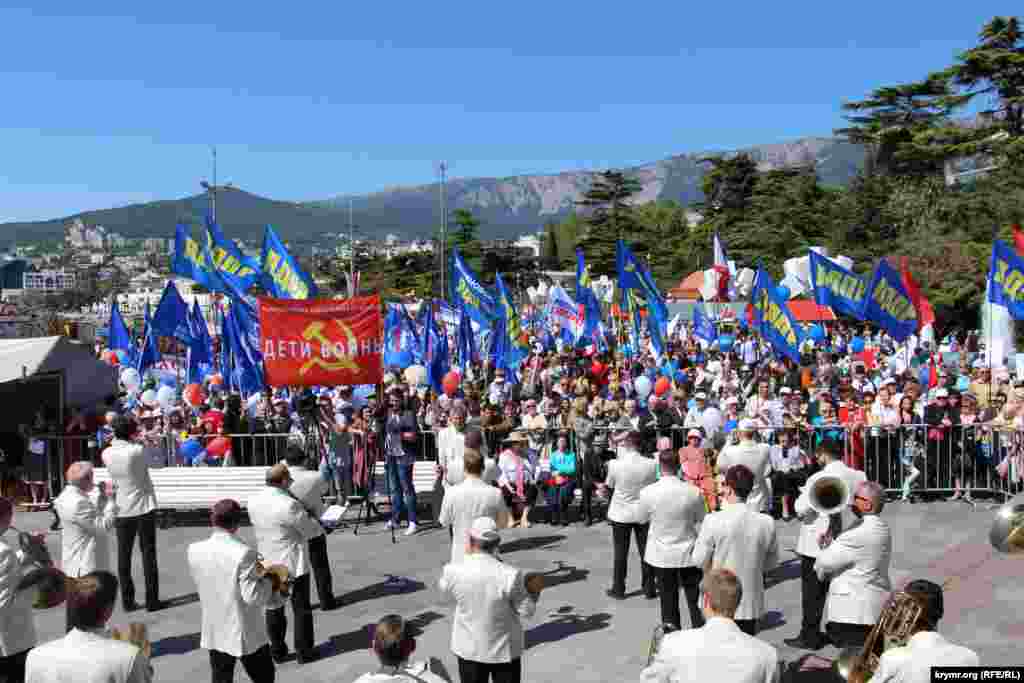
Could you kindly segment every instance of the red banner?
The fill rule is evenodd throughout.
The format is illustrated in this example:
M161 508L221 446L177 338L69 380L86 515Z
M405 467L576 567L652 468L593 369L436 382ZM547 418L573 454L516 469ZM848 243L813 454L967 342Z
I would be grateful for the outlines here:
M343 385L379 384L383 374L382 347L382 326L379 297L375 295L341 300L319 299L295 300L260 297L261 348L264 361L265 380L268 385L334 386Z

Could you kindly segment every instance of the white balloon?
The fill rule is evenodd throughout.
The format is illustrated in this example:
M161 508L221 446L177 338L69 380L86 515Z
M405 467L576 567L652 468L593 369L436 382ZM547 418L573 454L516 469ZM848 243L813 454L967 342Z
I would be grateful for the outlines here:
M138 388L141 382L140 376L138 372L135 368L127 368L122 371L120 378L121 382L128 392L132 392Z
M652 386L649 378L645 376L639 376L634 382L634 387L638 396L641 398L645 398L651 393Z
M157 404L157 393L153 389L149 389L141 394L140 400L143 404L151 406Z
M420 365L411 365L404 371L403 376L407 384L414 386L422 385L426 384L427 376L426 368Z
M175 392L173 388L168 386L161 386L156 394L156 399L162 408L168 408L175 398Z

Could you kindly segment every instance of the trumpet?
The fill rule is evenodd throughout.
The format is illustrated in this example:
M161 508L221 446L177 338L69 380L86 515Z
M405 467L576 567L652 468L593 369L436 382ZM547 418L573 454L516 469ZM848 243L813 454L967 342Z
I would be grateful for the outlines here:
M35 581L36 595L32 605L36 609L48 609L63 604L66 600L72 581L63 572L56 568L45 542L29 533L20 530L13 526L9 528L17 532L19 545L23 553L29 560L34 569L39 575Z
M294 580L291 576L288 568L283 565L268 565L261 560L258 560L255 567L255 575L259 578L270 577L273 592L282 597L288 597Z
M990 541L994 548L1001 552L1016 555L1024 554L1024 494L1019 494L1006 503L998 510L990 531Z

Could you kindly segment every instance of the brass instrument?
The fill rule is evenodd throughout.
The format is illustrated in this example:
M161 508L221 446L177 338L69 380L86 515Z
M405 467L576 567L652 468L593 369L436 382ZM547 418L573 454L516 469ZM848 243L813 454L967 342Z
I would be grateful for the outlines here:
M111 639L128 642L138 647L147 660L151 658L152 654L152 646L149 640L146 625L141 623L130 623L126 631L117 628L111 629Z
M810 507L819 515L827 517L841 512L850 505L852 493L844 480L839 477L830 475L825 475L812 478L809 484L808 499Z
M64 573L55 567L53 560L45 543L29 533L19 530L13 526L9 528L17 532L19 544L22 551L29 560L35 571L43 573L36 583L36 596L33 602L33 607L37 609L48 609L63 604L66 600L68 591L73 580L68 578Z
M1024 494L1018 494L998 509L990 531L990 541L994 548L1000 552L1016 555L1024 555Z
M893 647L903 646L913 634L924 609L923 605L913 596L904 592L894 592L885 606L878 621L870 633L862 649L850 648L843 650L833 664L836 674L847 683L865 683L877 669L879 664L879 653Z
M525 586L528 592L535 596L541 593L545 586L544 576L539 573L527 573L524 579Z
M282 597L288 597L290 594L291 586L294 581L293 577L291 577L289 569L283 565L267 565L262 560L258 560L256 564L255 571L257 578L269 577L271 580L273 592Z

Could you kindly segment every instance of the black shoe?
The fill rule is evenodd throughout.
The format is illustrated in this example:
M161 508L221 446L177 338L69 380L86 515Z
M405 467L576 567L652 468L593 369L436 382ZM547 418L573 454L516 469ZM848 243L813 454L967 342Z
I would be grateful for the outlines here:
M586 527L591 527L593 524L593 518L589 518L585 520L584 525Z
M817 639L807 639L802 636L783 640L786 645L793 648L815 651L822 649L825 645L825 640L821 636Z
M123 611L127 613L138 611L141 607L139 604L133 601L134 602L129 602L123 603Z
M337 609L342 606L341 600L338 598L332 598L329 600L321 602L321 611L332 611Z
M284 651L280 651L276 652L272 651L271 656L275 664L281 664L287 661L289 654L286 648Z
M608 597L617 600L624 600L626 596L623 590L623 592L616 591L612 589L608 589L605 593Z
M156 612L164 609L168 607L167 601L160 600L153 603L147 603L146 608L146 612Z
M311 650L304 652L296 652L296 661L299 666L316 661L317 657L315 650Z

